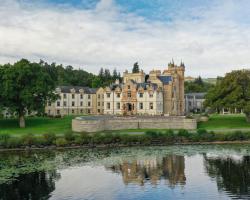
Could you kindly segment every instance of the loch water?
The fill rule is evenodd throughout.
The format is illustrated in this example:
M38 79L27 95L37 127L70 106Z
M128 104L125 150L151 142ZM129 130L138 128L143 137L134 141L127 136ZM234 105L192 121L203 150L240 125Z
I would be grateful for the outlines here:
M90 199L97 200L101 199L106 200L149 199L147 200L162 199L200 199L250 199L250 145L178 145L174 146L154 147L135 147L104 149L83 149L57 150L48 150L17 152L4 152L0 153L0 200L23 200L30 199L73 200Z

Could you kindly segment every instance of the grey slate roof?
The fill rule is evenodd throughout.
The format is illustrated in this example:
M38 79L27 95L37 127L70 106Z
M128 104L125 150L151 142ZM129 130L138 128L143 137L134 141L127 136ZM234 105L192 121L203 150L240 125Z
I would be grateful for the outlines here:
M194 98L195 97L197 99L205 99L205 97L206 93L202 92L204 93L186 93L185 96L187 98Z
M168 83L172 81L172 76L158 76L158 79L165 85L170 84Z
M60 88L62 93L71 93L70 91L71 89L75 89L76 93L79 93L79 90L83 89L84 91L84 93L89 94L95 94L97 90L96 88L92 88L79 86L59 86L56 88Z

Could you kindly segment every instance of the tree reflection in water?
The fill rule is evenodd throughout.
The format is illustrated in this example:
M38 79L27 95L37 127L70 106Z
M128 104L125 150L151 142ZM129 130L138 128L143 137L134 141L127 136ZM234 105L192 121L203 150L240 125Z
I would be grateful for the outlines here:
M130 183L134 183L138 184L142 186L149 181L153 185L157 185L158 181L162 179L166 180L168 185L173 188L176 184L185 185L186 179L184 171L185 167L185 163L184 156L173 155L169 155L161 159L153 158L149 159L137 160L130 161L126 160L122 162L122 164L115 165L106 167L106 169L109 169L117 173L122 173L123 181L126 185Z
M7 200L14 200L43 199L47 199L50 197L50 193L55 190L55 180L57 180L60 176L61 175L57 174L55 170L53 171L46 172L44 171L36 172L25 174L20 175L17 179L9 184L1 184L0 187L0 199Z
M205 168L207 172L210 177L215 178L218 186L218 190L220 191L224 190L234 195L236 195L240 198L245 198L249 199L250 197L250 156L242 156L236 159L237 158L229 157L215 157L209 158L205 153L204 155L204 162Z

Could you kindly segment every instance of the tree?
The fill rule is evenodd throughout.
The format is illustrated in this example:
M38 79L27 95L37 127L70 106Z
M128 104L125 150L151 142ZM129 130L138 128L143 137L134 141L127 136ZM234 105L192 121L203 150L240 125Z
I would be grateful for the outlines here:
M205 106L209 107L213 109L220 110L223 108L234 109L243 109L243 110L246 115L247 120L250 121L250 70L236 70L229 73L227 73L225 77L221 79L218 80L215 87L210 90L209 91L206 96Z
M195 81L189 82L185 82L185 93L200 92L207 92L210 88L214 87L214 84L208 83L203 81L201 77L199 75L199 77L194 80Z
M102 82L100 78L101 77L95 77L92 81L92 88L98 88L102 86Z
M139 73L140 69L139 68L138 62L134 63L132 71L134 73Z
M2 106L17 114L19 118L19 126L23 128L25 127L25 119L24 117L26 112L36 111L39 113L45 112L44 111L45 106L48 101L53 101L57 99L57 95L54 94L56 83L47 71L46 68L42 67L40 63L31 63L27 60L23 59L13 65L7 64L0 67L0 102Z

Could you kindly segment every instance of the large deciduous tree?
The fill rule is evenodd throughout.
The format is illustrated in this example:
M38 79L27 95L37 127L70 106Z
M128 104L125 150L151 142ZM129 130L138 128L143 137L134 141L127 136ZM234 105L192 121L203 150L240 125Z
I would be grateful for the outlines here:
M15 65L7 64L0 67L0 104L4 107L17 114L19 118L19 127L25 127L25 119L24 117L26 112L37 111L35 112L42 113L45 106L48 101L54 101L57 97L54 93L56 83L46 68L39 63L32 63L27 60L23 59L13 64Z
M209 107L216 110L221 110L222 108L237 109L243 109L243 110L246 115L248 121L250 122L250 70L236 70L229 73L227 73L225 77L221 79L217 80L216 86L210 90L209 91L206 96L205 106Z

